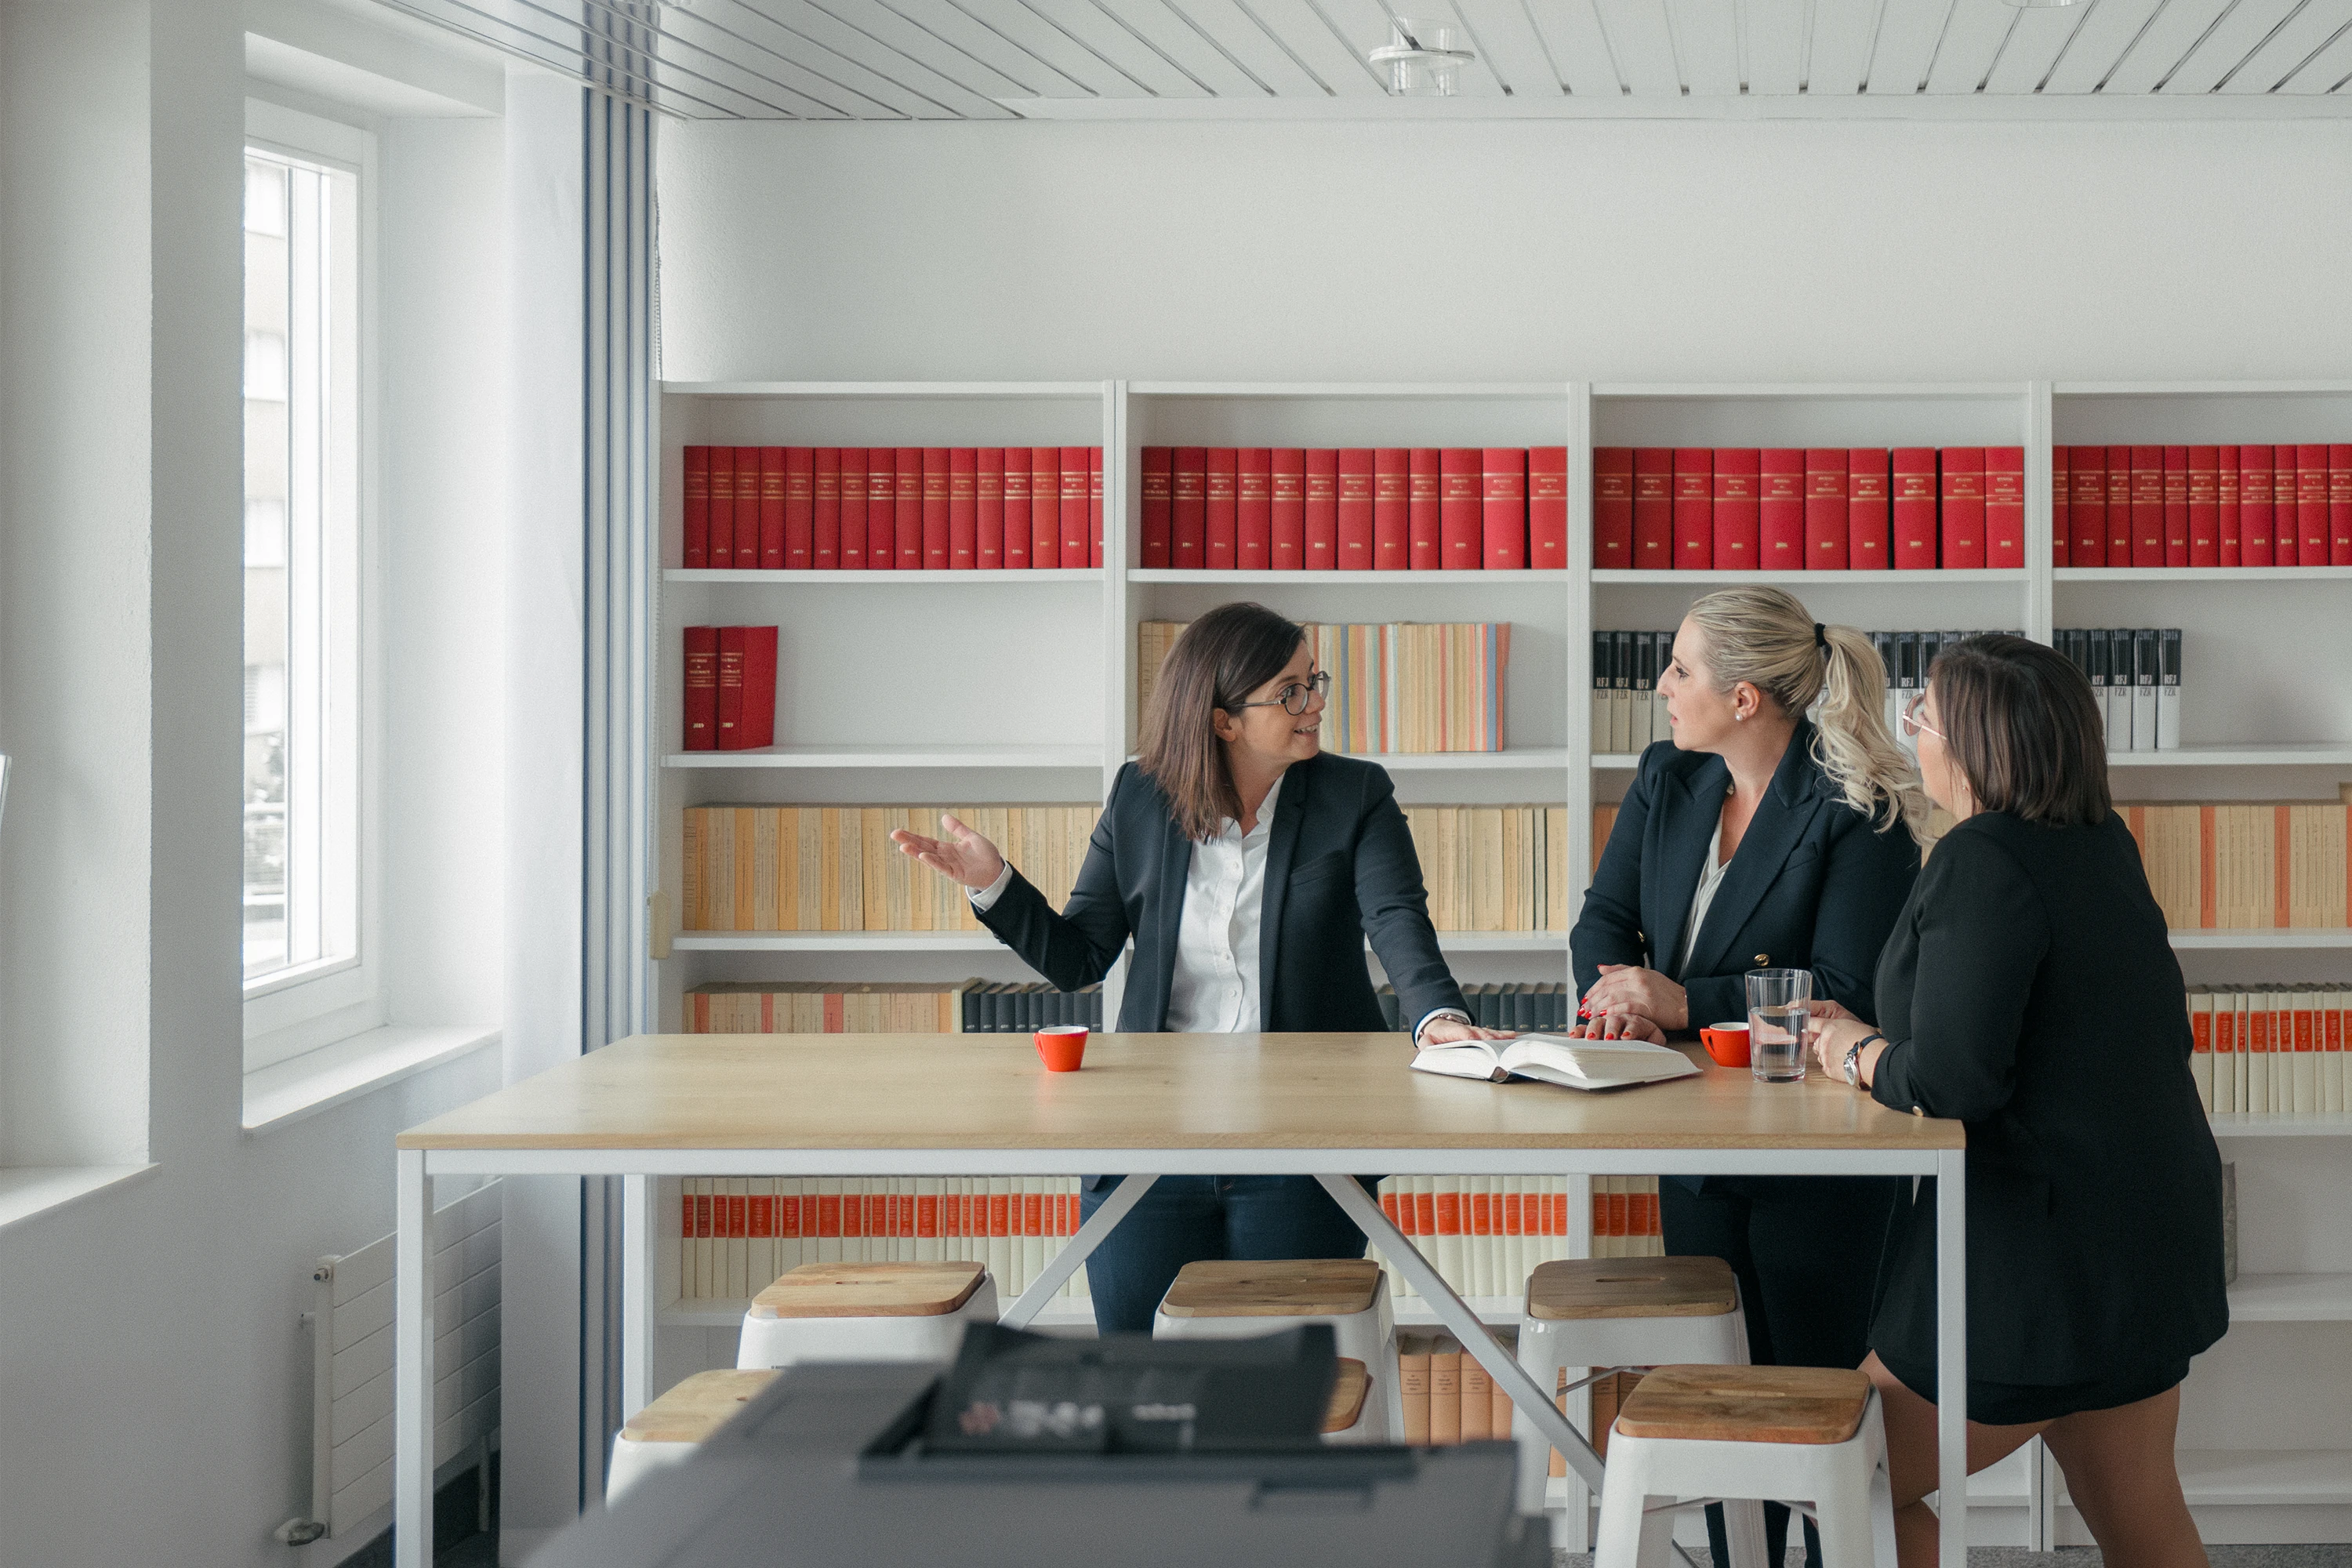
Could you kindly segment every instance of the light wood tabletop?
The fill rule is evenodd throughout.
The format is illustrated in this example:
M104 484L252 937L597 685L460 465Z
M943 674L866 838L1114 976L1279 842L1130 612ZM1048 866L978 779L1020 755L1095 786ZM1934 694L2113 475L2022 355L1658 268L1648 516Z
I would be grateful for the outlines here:
M1813 1075L1800 1084L1763 1084L1689 1047L1700 1075L1593 1094L1525 1080L1498 1085L1409 1071L1410 1047L1402 1034L1098 1035L1089 1041L1081 1071L1045 1072L1028 1035L701 1035L635 1037L541 1073L399 1134L398 1147L412 1150L575 1150L1526 1149L1893 1149L1918 1152L1963 1147L1959 1123L1893 1112L1842 1082Z

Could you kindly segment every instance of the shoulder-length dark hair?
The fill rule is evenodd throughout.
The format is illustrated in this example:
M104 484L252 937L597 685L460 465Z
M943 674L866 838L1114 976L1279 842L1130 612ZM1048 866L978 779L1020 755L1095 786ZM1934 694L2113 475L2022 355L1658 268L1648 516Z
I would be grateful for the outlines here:
M1165 793L1181 832L1197 843L1212 838L1225 817L1239 817L1240 805L1213 717L1220 709L1233 715L1253 692L1278 675L1295 655L1304 637L1301 627L1259 604L1244 602L1221 606L1186 626L1167 656L1142 721L1139 766Z
M1979 809L2006 812L2030 822L2060 826L2102 823L2112 811L2103 723L2087 679L2069 660L2047 646L2008 634L1980 634L1947 647L1929 671L1947 747Z

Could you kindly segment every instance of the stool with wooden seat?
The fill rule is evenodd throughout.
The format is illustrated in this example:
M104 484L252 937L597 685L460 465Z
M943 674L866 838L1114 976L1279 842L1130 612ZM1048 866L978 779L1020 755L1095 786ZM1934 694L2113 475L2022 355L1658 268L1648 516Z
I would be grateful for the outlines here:
M1678 1364L1649 1373L1622 1406L1610 1436L1594 1568L1666 1568L1673 1513L1687 1497L1762 1499L1785 1501L1811 1515L1817 1525L1824 1568L1893 1568L1896 1555L1880 1401L1868 1378L1858 1370Z
M723 1369L696 1373L652 1402L630 1419L615 1437L604 1490L608 1507L652 1471L679 1463L778 1375L773 1369Z
M1749 1360L1737 1278L1727 1262L1710 1257L1553 1260L1538 1266L1528 1278L1516 1358L1543 1389L1556 1388L1563 1368L1586 1368L1588 1378L1624 1369L1682 1362L1745 1365ZM1512 1424L1519 1445L1519 1498L1522 1512L1541 1512L1549 1446L1522 1412ZM1727 1506L1727 1545L1740 1568L1760 1568L1765 1543L1759 1506ZM1583 1520L1567 1521L1572 1539L1562 1543L1581 1551Z
M950 1362L955 1356L967 1321L994 1322L1000 1314L993 1278L977 1262L806 1263L783 1274L755 1298L741 1324L737 1365L741 1368L786 1366L801 1361Z
M1154 1338L1250 1338L1311 1322L1328 1323L1334 1329L1339 1356L1360 1363L1371 1378L1370 1394L1347 1441L1386 1442L1403 1432L1395 1331L1389 1295L1380 1266L1368 1258L1251 1261L1197 1261L1182 1267L1154 1313Z
M1364 1415L1372 1404L1369 1398L1372 1380L1364 1362L1343 1356L1337 1360L1333 1389L1320 1432L1326 1442L1342 1444L1371 1441L1364 1433Z

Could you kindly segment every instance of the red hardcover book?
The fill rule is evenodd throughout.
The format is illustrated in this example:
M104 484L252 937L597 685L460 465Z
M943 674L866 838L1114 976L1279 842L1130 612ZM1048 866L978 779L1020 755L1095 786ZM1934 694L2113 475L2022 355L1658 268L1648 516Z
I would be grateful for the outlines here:
M1941 509L1939 521L1941 545L1939 563L1943 569L1980 569L1986 565L1986 505L1985 449L1974 447L1942 448L1939 457Z
M1304 571L1306 564L1306 451L1302 448L1276 448L1270 458L1270 498L1271 567L1278 571Z
M737 570L757 569L760 564L760 516L761 505L761 448L755 447L734 447L734 494L731 567Z
M801 571L814 569L815 449L809 447L784 447L783 510L780 556L783 569ZM765 530L763 518L763 565L766 565Z
M950 521L951 448L919 448L921 467L921 482L919 531L919 566L926 570L951 570L951 525Z
M975 565L980 570L1002 570L1006 564L1004 554L1004 448L999 447L978 448L975 454L974 507Z
M2164 447L2143 445L2130 447L2131 565L2136 568L2161 568L2165 563L2164 488Z
M1141 448L1139 459L1139 565L1148 569L1163 569L1171 566L1173 449L1166 447L1148 447Z
M2069 448L2071 506L2070 564L2075 567L2101 567L2106 563L2106 478L2105 447L2077 446Z
M1236 458L1236 568L1247 571L1265 571L1272 567L1272 530L1271 450L1267 448L1242 448Z
M2189 447L2168 445L2161 449L2162 563L2168 567L2187 567L2190 551L2189 529Z
M1338 478L1339 452L1334 448L1313 448L1305 451L1304 468L1305 482L1303 520L1305 546L1305 567L1308 570L1334 570L1338 564Z
M751 750L772 745L775 710L778 627L771 626L728 626L719 628L718 750Z
M1085 447L1064 447L1059 451L1059 550L1061 565L1066 568L1085 568L1093 559L1091 496L1092 478L1092 448Z
M1442 570L1443 560L1441 512L1442 452L1436 448L1412 448L1408 458L1408 562L1411 571Z
M867 449L866 473L866 569L870 571L897 570L898 562L896 542L896 447L875 447Z
M1528 561L1526 448L1489 448L1482 451L1482 510L1483 567L1487 570L1526 570Z
M1759 563L1759 482L1760 451L1754 448L1721 448L1715 450L1713 462L1712 558L1714 570L1755 570Z
M1024 447L1005 447L1002 484L1003 521L1003 567L1008 570L1030 569L1033 531L1033 515L1031 448Z
M1054 447L1031 447L1031 553L1033 569L1058 569L1062 564L1060 510L1062 500L1061 448Z
M2265 568L2273 564L2273 447L2266 445L2241 445L2238 450L2241 489L2240 526L2242 565Z
M1638 570L1669 570L1675 566L1673 546L1673 451L1667 448L1643 447L1634 449L1633 520L1633 567Z
M814 449L813 460L811 569L834 571L840 568L841 471L841 449L824 447Z
M718 744L717 719L719 630L716 626L691 626L683 629L683 751L714 751Z
M2056 445L2053 449L2052 498L2052 544L2053 567L2064 567L2070 564L2072 533L2071 448Z
M1373 454L1372 531L1372 569L1382 571L1402 571L1409 568L1409 454L1406 448L1375 448Z
M1855 448L1846 452L1847 535L1848 564L1853 570L1876 571L1892 567L1891 519L1892 495L1888 448Z
M2113 567L2127 567L2133 564L2133 520L2131 514L2131 447L2127 446L2109 446L2106 449L2107 486L2107 528L2106 563Z
M2327 564L2330 552L2330 533L2328 519L2329 480L2328 447L2325 444L2303 444L2296 447L2297 563L2307 567Z
M709 568L722 570L733 568L735 447L711 447L708 471L709 500L707 539Z
M1932 570L1937 566L1937 466L1935 447L1906 447L1892 449L1892 566L1898 570Z
M1103 449L1099 446L1087 448L1088 456L1088 524L1089 528L1088 565L1094 569L1104 565L1105 539L1104 533L1106 479Z
M2331 444L2328 448L2328 506L2330 543L2329 564L2352 566L2352 444Z
M947 510L948 517L948 567L952 570L977 570L977 450L973 448L953 448L949 451Z
M706 446L693 446L684 448L683 474L681 566L687 569L706 569L709 564L710 503L711 448Z
M1238 456L1236 448L1214 447L1208 448L1205 487L1206 545L1205 565L1211 570L1230 571L1237 568L1238 550Z
M924 536L924 447L897 447L893 489L895 551L895 565L898 570L919 570L925 566Z
M1528 449L1527 495L1528 564L1536 570L1565 569L1568 563L1567 448L1563 447L1535 447ZM1630 468L1627 474L1626 515L1623 544L1620 552L1621 559L1630 552Z
M1675 448L1673 457L1674 489L1673 519L1675 570L1707 570L1713 567L1713 479L1714 452L1707 448Z
M1594 448L1593 568L1606 570L1630 570L1633 563L1633 448L1617 447Z
M789 475L787 451L783 447L759 447L761 470L757 531L760 550L754 564L760 570L779 570L785 564ZM806 448L794 448L804 453Z
M2230 568L2242 564L2241 518L2242 495L2239 446L2224 445L2217 447L2219 564Z
M1173 448L1171 505L1171 563L1177 569L1200 570L1206 564L1206 523L1205 504L1207 454L1205 448L1193 447Z
M866 448L842 447L839 458L840 509L839 534L840 569L852 571L870 569L866 551L869 503L869 456Z
M2220 558L2218 446L2192 446L2187 448L2186 500L2189 552L2187 564L2197 567L2218 566Z
M1811 565L1806 546L1807 490L1806 451L1801 448L1765 448L1760 451L1759 486L1759 564L1767 570L1802 570ZM1842 553L1844 542L1843 485L1836 504L1836 542ZM1841 450L1832 453L1838 460L1842 480L1844 453Z
M1442 570L1476 570L1481 564L1483 542L1483 454L1479 448L1444 448L1441 453L1441 494L1440 498L1441 563Z
M1343 571L1366 571L1373 569L1372 522L1373 451L1369 448L1340 448L1338 466L1337 569Z
M2022 568L2025 564L2023 536L2025 521L2025 496L2024 449L2021 447L1996 447L1984 448L1986 565L1997 569Z

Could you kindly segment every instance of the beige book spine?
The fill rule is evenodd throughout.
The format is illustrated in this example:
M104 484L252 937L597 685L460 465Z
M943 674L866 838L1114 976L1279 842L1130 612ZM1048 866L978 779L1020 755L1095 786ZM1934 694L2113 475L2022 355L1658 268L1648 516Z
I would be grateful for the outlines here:
M1408 1445L1427 1446L1431 1440L1431 1357L1428 1339L1421 1334L1400 1335L1399 1372L1403 1426L1402 1440Z
M774 808L761 808L750 813L752 822L751 882L752 930L766 931L782 929L778 919L778 833L780 812Z
M1430 1358L1430 1442L1434 1446L1450 1446L1462 1442L1462 1353L1458 1342L1448 1334L1438 1339Z
M682 814L680 871L680 930L690 931L706 930L707 847L706 808L689 806Z
M1485 1368L1465 1350L1461 1356L1460 1366L1459 1421L1461 1440L1465 1442L1486 1440L1496 1435L1491 1427L1495 1383Z

